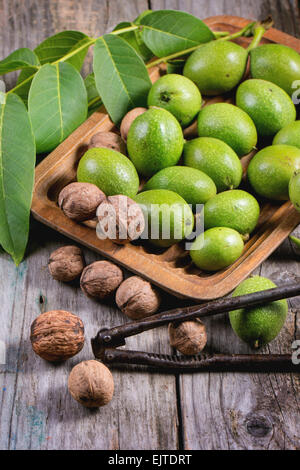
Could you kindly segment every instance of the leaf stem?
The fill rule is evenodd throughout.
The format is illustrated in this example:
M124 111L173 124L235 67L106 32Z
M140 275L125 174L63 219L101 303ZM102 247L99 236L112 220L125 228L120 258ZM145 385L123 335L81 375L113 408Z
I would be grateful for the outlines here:
M265 32L272 27L274 23L272 17L270 16L265 19L262 21L255 22L250 33L253 37L252 41L248 47L247 50L248 52L257 47L259 44Z
M194 51L203 45L199 43L199 45L177 52L151 62L146 65L147 68L150 68L164 62L166 62L171 59L186 55ZM223 36L215 40L220 41L226 41L235 39L239 37L241 37L249 33L255 24L255 22L251 22L253 23L250 23L245 27L239 31L231 35Z
M60 62L63 62L69 59L83 50L91 46L96 42L97 38L89 38L89 41L85 43L76 49L75 49L64 56L58 59L51 64L56 64ZM138 29L141 26L135 25L129 27L123 28L119 30L111 32L110 34L117 35L121 34ZM18 84L13 88L6 93L10 94L8 93L13 93L26 83L32 80L35 75L35 73L34 73Z
M214 31L213 33L216 39L223 37L229 36L229 32L223 31Z
M253 27L256 23L257 22L251 22L243 28L235 33L232 34L228 36L219 38L219 41L230 40L232 40L240 37L249 35L250 34Z
M132 26L124 28L117 30L115 30L109 33L110 34L116 35L121 34L132 31L139 29L142 26L138 25L132 25Z
M88 102L88 108L92 107L93 106L99 101L99 107L100 105L102 102L102 101L100 97L101 96L98 96L94 98Z
M294 243L297 248L300 248L300 239L291 235L289 235L289 239Z

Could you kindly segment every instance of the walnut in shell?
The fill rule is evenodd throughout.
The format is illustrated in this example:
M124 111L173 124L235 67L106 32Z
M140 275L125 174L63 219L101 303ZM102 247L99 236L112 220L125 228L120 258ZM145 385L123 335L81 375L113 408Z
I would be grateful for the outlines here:
M144 230L145 226L145 221L142 209L140 207L135 201L124 195L116 195L112 196L108 196L107 199L100 204L97 210L98 225L97 228L97 234L99 238L104 239L108 238L113 241L119 244L123 244L138 239Z
M86 407L91 408L103 406L109 403L113 397L114 389L114 384L113 377L109 369L103 364L95 360L87 360L89 361L84 361L76 365L71 371L68 381L68 388L70 393L75 400Z
M129 111L124 117L121 123L120 128L121 135L123 140L126 142L128 133L131 125L135 118L144 113L147 109L143 107L138 107Z
M207 338L205 326L200 320L196 319L191 321L186 321L179 324L169 323L169 332L170 344L180 352L185 355L192 355L200 353L204 348L207 342Z
M83 270L80 281L80 285L82 290L87 296L94 297L100 299L105 299L111 296L119 286L123 279L123 274L121 269L117 266L111 262L103 260L104 261L97 261L89 265Z
M30 338L34 352L45 360L52 362L56 362L63 361L76 355L82 348L84 344L84 326L80 318L70 312L62 310L54 310L40 314L34 321L31 326L31 334Z
M50 256L48 263L48 268L50 273L53 278L59 281L66 282L72 281L80 276L84 268L85 264L83 254L80 248L76 246L71 245L59 248L53 252Z
M89 148L99 147L103 147L112 149L126 155L126 145L125 143L119 135L113 132L99 132L95 134L94 134L90 141L89 146Z
M105 199L105 195L96 185L89 183L75 182L65 186L59 194L58 201L59 206L67 217L78 222L86 221L95 217L97 208L101 202Z
M147 281L137 276L133 276L126 279L119 287L116 293L116 302L121 311L127 315L130 318L134 320L141 319L156 313L160 305L161 299L159 292Z

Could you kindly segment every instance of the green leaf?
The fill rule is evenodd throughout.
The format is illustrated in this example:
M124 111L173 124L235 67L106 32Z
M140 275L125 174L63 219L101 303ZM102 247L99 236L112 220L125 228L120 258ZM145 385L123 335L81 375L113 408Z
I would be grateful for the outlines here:
M152 85L146 68L144 62L134 49L125 41L119 37L111 34L107 34L97 40L95 44L93 69L94 71L97 89L110 116L115 123L119 123L127 111L135 107L146 106L148 93Z
M154 55L151 51L145 44L142 39L140 30L135 30L126 33L122 33L121 38L128 42L137 52L142 58L145 62L149 60ZM114 31L129 27L135 24L139 24L139 16L134 23L128 22L122 22L117 25L114 29Z
M36 69L30 67L22 70L21 71L17 80L17 85L23 83L23 85L17 88L14 92L16 94L23 100L26 106L28 105L28 95L34 74L36 73Z
M0 92L0 221L0 243L5 251L9 253L18 265L23 258L28 238L29 224L29 218L34 178L35 154L35 145L34 138L28 113L24 104L19 97L13 94L5 94Z
M95 77L93 73L91 73L85 78L84 83L87 91L88 103L88 116L101 106L102 102L102 101L99 95L97 88L96 89Z
M37 151L38 153L50 151L60 143L70 134L86 119L87 113L87 94L82 77L79 73L71 64L61 62L57 64L44 64L35 76L29 91L28 104L29 113L31 120L36 141Z
M142 38L149 49L158 57L163 57L198 45L215 39L214 34L204 22L190 14L181 11L169 10L159 10L148 14L140 20L140 24L143 25Z
M72 51L86 44L89 40L88 36L81 32L77 31L63 31L52 36L46 39L36 47L34 51L38 57L41 64L52 63L56 61ZM76 69L80 71L86 54L88 49L88 45L79 52L68 60Z
M97 88L96 89L95 77L93 73L91 73L84 79L84 83L87 91L88 104L91 100L92 101L97 98L99 98L99 94Z
M149 10L145 10L132 22L135 24L140 24L142 19L149 14L152 13L152 10L148 9Z
M41 64L50 63L60 59L60 58L76 49L83 47L79 52L66 61L74 66L79 72L81 69L90 44L90 38L83 33L76 31L64 31L44 40L35 50L35 53L40 60ZM24 85L19 87L15 91L22 99L27 106L28 95L32 80L25 80L36 73L36 69L32 68L27 68L22 70L18 78L17 83L18 85L25 81Z
M27 48L20 48L12 53L7 57L0 62L0 75L2 75L14 71L34 66L34 70L36 70L40 64L39 60L36 54L31 50Z

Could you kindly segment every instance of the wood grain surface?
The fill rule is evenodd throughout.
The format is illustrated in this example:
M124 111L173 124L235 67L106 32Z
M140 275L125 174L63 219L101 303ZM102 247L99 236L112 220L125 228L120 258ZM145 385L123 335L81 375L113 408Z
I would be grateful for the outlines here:
M124 322L124 316L111 304L102 304L86 298L76 285L64 285L53 280L48 274L47 263L51 251L70 241L32 220L30 242L25 260L17 269L6 254L0 252L0 347L6 350L6 358L0 366L0 449L256 449L300 449L299 376L288 374L199 374L178 376L114 370L115 397L109 405L97 411L87 411L70 398L66 386L68 373L75 363L92 357L89 340L101 326L112 326ZM0 0L0 59L19 47L33 47L50 34L66 29L77 29L95 37L110 30L119 21L132 19L145 9L173 8L188 11L202 18L214 15L228 14L261 19L271 13L278 29L300 37L299 9L296 1L254 0L244 1L218 0L208 2L204 0L165 1L123 0L86 0L82 2L67 0ZM69 310L82 317L86 330L86 344L79 355L62 365L54 366L42 361L32 352L29 340L29 326L39 312L57 308ZM257 269L256 273L269 277L277 283L286 282L300 275L299 255L287 239L274 254ZM206 321L209 334L208 349L217 352L248 352L248 348L235 337L225 315ZM263 352L291 352L292 341L300 338L299 319L300 299L291 299L288 319L282 333ZM128 348L159 352L170 352L166 329L162 328L131 338L128 342ZM164 299L164 307L176 306L179 301L166 295ZM100 258L94 253L84 249L87 263ZM7 87L15 83L15 74L5 77ZM84 69L86 74L90 69L91 54ZM300 236L299 228L294 232Z

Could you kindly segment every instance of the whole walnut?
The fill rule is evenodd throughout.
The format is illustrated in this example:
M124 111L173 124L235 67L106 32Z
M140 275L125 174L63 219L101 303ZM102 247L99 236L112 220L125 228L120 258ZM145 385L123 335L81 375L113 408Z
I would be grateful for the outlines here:
M119 135L113 132L99 132L95 134L94 134L90 141L89 146L89 148L100 147L104 147L112 149L119 152L123 154L126 154L126 145L125 143Z
M82 290L87 296L94 297L100 299L105 299L111 296L121 283L123 279L123 274L121 269L117 266L111 262L103 260L104 261L97 261L89 265L83 270L80 281L80 285Z
M70 393L75 400L86 407L90 408L103 406L109 403L113 397L114 389L114 384L113 377L109 369L102 363L95 360L87 360L89 361L84 361L76 365L71 371L68 381L68 388Z
M191 321L186 321L179 324L169 323L169 332L170 344L183 354L188 355L192 355L197 354L203 350L207 342L207 338L205 326L200 320L196 319Z
M54 310L40 314L34 321L31 326L31 338L32 347L35 353L47 361L54 362L63 361L74 356L83 348L84 342L84 326L80 318L72 313L62 310Z
M97 208L101 202L106 198L105 194L95 185L90 183L74 182L63 188L58 197L58 204L66 216L75 221L80 222L95 218Z
M116 293L116 302L121 311L127 315L130 318L134 320L144 318L153 314L158 310L161 302L161 298L159 292L147 281L137 276L133 276L126 279L119 287Z
M97 228L97 234L100 239L109 239L119 244L123 244L135 240L140 237L145 227L145 221L142 209L140 207L135 201L124 195L116 195L112 196L108 196L98 207L97 212L98 223Z
M123 140L126 142L128 133L131 125L135 118L147 111L147 108L142 107L138 107L131 110L126 114L121 122L120 129L121 135Z
M72 281L80 276L84 268L85 264L83 254L80 248L76 246L71 245L59 248L53 252L50 256L48 263L48 267L49 271L53 278L59 281L68 282Z

